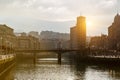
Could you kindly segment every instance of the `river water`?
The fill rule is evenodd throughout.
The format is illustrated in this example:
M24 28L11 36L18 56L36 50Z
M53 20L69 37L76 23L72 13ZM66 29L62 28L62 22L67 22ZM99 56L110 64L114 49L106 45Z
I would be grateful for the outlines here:
M93 65L95 64L91 65L83 63L74 64L70 64L72 63L67 59L63 59L61 65L57 64L57 59L55 58L40 58L39 60L38 58L35 65L30 59L30 61L28 60L22 60L18 61L15 65L2 76L1 76L0 80L120 80L120 67L119 67L120 65L116 65L115 67L115 65L111 67L111 65Z

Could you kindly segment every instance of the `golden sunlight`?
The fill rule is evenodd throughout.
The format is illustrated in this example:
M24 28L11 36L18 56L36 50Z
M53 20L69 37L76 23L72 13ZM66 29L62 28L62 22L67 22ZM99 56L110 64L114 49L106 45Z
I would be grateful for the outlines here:
M91 21L87 21L86 23L87 27L91 27L93 25Z

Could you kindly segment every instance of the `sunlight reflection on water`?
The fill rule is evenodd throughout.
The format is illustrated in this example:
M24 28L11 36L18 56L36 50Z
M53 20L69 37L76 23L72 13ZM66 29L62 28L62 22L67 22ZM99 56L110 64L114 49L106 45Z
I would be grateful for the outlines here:
M113 68L113 70L108 68L97 66L82 64L75 66L77 65L64 64L60 65L56 63L54 63L55 62L58 60L55 58L45 58L43 59L39 59L37 63L35 65L30 62L31 63L21 63L17 64L15 68L14 69L13 73L9 73L11 74L9 75L14 74L12 75L13 79L5 79L8 80L120 80L120 70L119 68L114 70ZM50 62L46 63L45 61L47 60L51 60L51 63L53 60L53 63L54 64L48 63ZM63 61L65 61L64 58ZM43 61L43 63L40 62Z

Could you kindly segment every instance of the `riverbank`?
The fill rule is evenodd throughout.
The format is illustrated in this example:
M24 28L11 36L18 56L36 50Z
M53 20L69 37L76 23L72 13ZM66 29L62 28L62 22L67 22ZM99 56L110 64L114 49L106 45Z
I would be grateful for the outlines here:
M110 66L115 65L119 65L120 63L120 57L108 56L80 56L77 52L76 54L72 55L69 56L70 61L71 59L71 64L77 64L84 63L91 64L104 65L104 64L107 65L112 65Z
M9 67L10 69L10 66L14 64L15 60L14 62L15 58L15 55L13 54L9 54L5 55L0 55L0 76L5 72L6 72Z

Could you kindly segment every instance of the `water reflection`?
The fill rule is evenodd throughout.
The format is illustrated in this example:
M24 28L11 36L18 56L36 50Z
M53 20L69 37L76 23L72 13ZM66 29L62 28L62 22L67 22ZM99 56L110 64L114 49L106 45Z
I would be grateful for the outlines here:
M0 76L0 80L14 80L14 73L13 75L14 70L14 66L13 65L10 69L1 75Z
M69 60L63 59L62 63L63 61L62 65L58 65L57 63L57 59L55 58L47 58L42 59L38 59L36 64L32 64L34 63L30 60L27 61L26 59L23 63L23 61L20 62L20 60L16 65L16 66L11 69L7 72L6 73L5 75L0 78L0 80L120 80L120 68L116 66L119 66L117 65L111 67L110 65L93 65L82 63L70 64ZM51 60L51 62L48 62L48 60Z
M22 64L18 64L15 74L15 79L18 80L20 79L25 80L68 80L72 79L73 80L74 78L74 74L71 72L70 65L59 65L55 62L57 62L56 59L52 59L51 63L53 60L53 64L50 63L50 65L47 61L46 65L44 62L49 59L40 59L43 61L40 61L44 64L42 64L39 62L38 61L36 65L32 64L28 64L27 62L27 64L23 64L22 62Z

